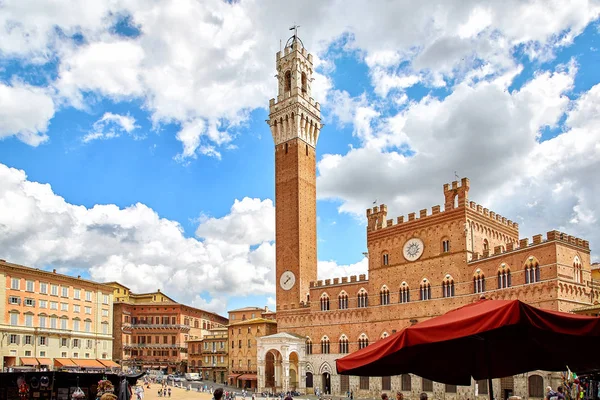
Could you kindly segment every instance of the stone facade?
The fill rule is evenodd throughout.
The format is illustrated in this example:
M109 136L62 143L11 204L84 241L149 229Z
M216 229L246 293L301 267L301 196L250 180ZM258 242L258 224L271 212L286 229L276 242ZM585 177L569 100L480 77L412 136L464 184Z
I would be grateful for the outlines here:
M305 351L298 353L296 365L274 370L281 375L274 379L280 389L290 389L290 371L304 368L306 373L299 376L297 387L310 392L318 387L338 395L352 389L356 397L374 396L381 390L402 390L403 386L411 388L405 394L414 399L422 390L437 398L458 398L485 397L487 390L483 384L457 388L425 381L416 376L377 378L341 377L335 373L335 359L416 323L478 300L483 295L491 299L518 299L545 309L568 311L586 306L599 299L599 290L591 281L590 249L587 241L553 230L544 235L536 235L530 240L520 238L518 224L468 199L470 184L467 178L443 185L443 204L392 219L388 218L385 204L366 211L369 266L368 275L316 280L316 236L312 230L316 222L316 201L312 191L316 181L313 152L317 142L299 135L298 124L293 123L282 139L277 130L274 134L276 173L276 257L278 334L261 340L262 355L282 353L282 359L265 359L264 376L259 376L259 382L267 384L268 371L280 362L294 364L294 360L286 360L280 349L286 345L278 335L286 334L306 339ZM535 397L553 378L546 373L538 372L494 381L497 397L513 394L528 398ZM301 62L305 51L294 38L284 52L286 57L296 57L298 61L284 64L279 52L277 56L278 74L290 65L292 73L299 71L294 66ZM286 109L303 106L300 98L282 93L280 81L279 97L271 102L270 124L272 128L279 114L275 106L285 100ZM291 270L297 281L279 279Z

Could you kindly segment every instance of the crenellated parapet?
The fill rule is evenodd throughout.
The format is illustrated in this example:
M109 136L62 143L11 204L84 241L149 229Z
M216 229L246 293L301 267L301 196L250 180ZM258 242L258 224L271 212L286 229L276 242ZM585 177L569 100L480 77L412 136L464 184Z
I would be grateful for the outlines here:
M561 242L577 247L582 250L588 252L590 251L589 245L589 241L578 238L556 230L546 232L546 237L544 238L542 234L533 235L530 243L529 237L520 239L518 243L514 243L510 242L506 244L506 249L502 246L496 246L492 249L485 249L482 254L477 253L473 253L471 261L472 262L483 260L492 257L513 252L520 251L535 246L554 241Z
M471 210L491 220L504 225L509 228L513 229L518 230L519 226L518 223L514 222L513 221L482 206L478 204L473 201L470 201L467 206Z
M334 286L349 284L364 282L368 281L366 274L361 274L359 275L354 275L346 277L337 278L321 280L311 281L309 286L312 290L312 288L323 288L327 287Z
M468 178L465 177L461 179L460 184L458 181L454 181L450 184L444 184L443 189L445 200L444 207L445 211L452 210L450 209L465 207L468 202L468 194L470 187L470 183Z

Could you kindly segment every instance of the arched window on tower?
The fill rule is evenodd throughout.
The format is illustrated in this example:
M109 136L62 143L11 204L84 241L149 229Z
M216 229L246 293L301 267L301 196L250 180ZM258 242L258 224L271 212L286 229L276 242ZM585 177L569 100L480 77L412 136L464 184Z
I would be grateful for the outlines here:
M307 78L306 73L302 72L301 77L302 94L306 94L307 92Z
M410 293L408 284L405 282L403 282L400 287L399 300L400 303L406 303L410 302Z
M390 293L388 288L385 285L381 288L380 293L380 304L383 305L389 305L390 303Z
M357 298L358 306L359 308L363 308L368 306L368 295L365 289L361 289L358 294Z
M289 70L285 72L284 79L284 91L286 92L290 92L291 90L291 78L292 80L291 71Z
M454 281L450 274L446 275L442 283L442 287L443 297L454 297L455 293L454 285Z
M343 334L340 338L339 343L339 353L341 354L345 354L349 353L349 343L348 338L344 335Z
M487 239L484 239L483 242L483 250L489 250L489 243Z
M330 309L330 305L329 296L325 293L323 293L320 299L321 311L329 311Z
M535 283L540 281L540 269L538 260L534 256L530 256L525 264L525 283L528 284Z
M511 275L510 268L504 263L502 263L499 268L498 271L498 289L506 288L511 287Z
M474 284L474 293L481 293L485 292L485 277L483 273L479 268L475 272L473 280Z
M329 354L330 352L330 341L327 336L324 336L321 340L321 354Z
M420 299L423 300L430 300L431 298L431 286L429 282L425 277L421 282L420 287Z
M338 299L338 303L339 309L347 309L348 307L348 296L346 292L344 291L343 291L339 294Z

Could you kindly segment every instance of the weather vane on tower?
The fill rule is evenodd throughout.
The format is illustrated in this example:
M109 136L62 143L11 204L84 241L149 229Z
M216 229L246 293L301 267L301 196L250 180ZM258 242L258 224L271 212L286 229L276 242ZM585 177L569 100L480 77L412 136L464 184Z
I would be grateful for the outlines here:
M293 30L294 32L294 38L298 37L297 36L297 29L301 26L294 23L294 25L293 26L289 28L289 30Z

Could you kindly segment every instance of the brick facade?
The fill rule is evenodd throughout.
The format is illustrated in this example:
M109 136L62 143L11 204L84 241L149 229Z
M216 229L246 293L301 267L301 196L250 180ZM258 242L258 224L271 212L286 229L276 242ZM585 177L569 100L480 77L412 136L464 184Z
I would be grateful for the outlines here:
M543 308L568 311L588 305L599 299L599 292L591 281L589 242L557 231L534 236L531 241L519 238L518 224L468 199L470 184L467 178L443 185L443 204L388 220L386 205L380 205L367 210L367 242L369 262L369 274L316 281L316 238L312 230L316 217L312 186L315 182L313 149L297 124L290 124L283 142L273 127L280 119L281 108L291 110L302 105L302 96L282 92L280 83L279 97L271 102L270 123L275 141L276 197L277 320L279 331L307 338L307 346L297 354L289 353L277 342L280 337L262 338L265 354L271 353L283 367L281 374L288 377L291 370L299 371L298 366L290 366L294 359L307 370L298 385L309 392L318 386L323 391L328 384L331 393L340 394L352 389L356 396L376 396L380 390L402 390L401 377L360 379L356 377L343 378L335 374L335 359L413 324L478 300L483 295L491 299L518 299ZM541 371L494 383L503 396L511 393L532 398L539 385L551 383L552 377ZM414 399L422 390L437 398L471 397L475 395L475 386L457 389L434 383L431 388L422 386L422 379L413 375L411 389L405 394ZM294 41L285 51L285 57L278 53L277 64L280 77L289 68L296 74L306 52ZM301 278L291 289L282 286L279 277L290 269ZM302 176L310 190L300 190L297 181L290 183L290 177ZM303 279L310 278L307 298ZM409 242L414 244L415 253L410 255ZM535 390L529 393L529 375ZM478 394L484 396L488 389L482 389ZM302 154L303 145L311 149ZM265 360L265 372L271 368ZM290 381L276 378L277 383Z

